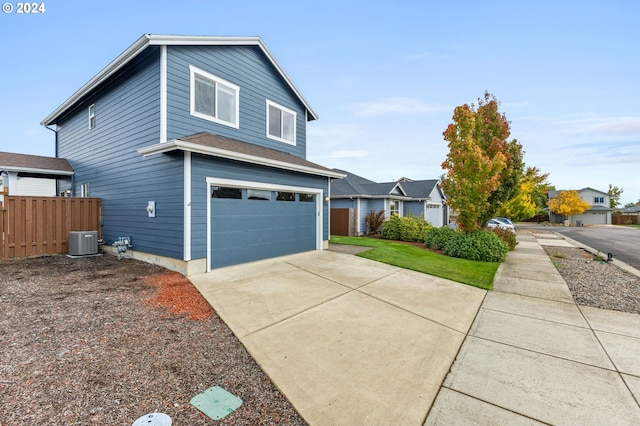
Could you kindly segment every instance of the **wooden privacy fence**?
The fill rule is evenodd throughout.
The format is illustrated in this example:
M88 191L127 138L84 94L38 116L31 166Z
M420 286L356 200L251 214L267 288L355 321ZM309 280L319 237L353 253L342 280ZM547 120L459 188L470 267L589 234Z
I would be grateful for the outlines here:
M626 215L622 214L620 215L616 214L612 214L612 224L614 225L635 224L639 224L638 218L639 219L638 215Z
M101 238L100 231L100 222L101 200L97 198L34 197L16 196L4 196L4 203L0 203L0 259L59 253L68 253L69 231L98 231L98 238Z

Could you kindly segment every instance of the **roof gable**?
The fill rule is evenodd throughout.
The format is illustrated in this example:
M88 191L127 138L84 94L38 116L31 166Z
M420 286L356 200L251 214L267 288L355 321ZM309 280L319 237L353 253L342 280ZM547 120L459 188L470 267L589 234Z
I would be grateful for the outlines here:
M207 36L185 36L144 34L128 48L79 89L42 121L40 125L47 126L55 123L58 118L71 108L87 94L95 89L116 73L150 46L185 46L189 45L200 46L258 46L262 52L307 110L308 120L316 120L318 116L266 46L260 37L229 37Z

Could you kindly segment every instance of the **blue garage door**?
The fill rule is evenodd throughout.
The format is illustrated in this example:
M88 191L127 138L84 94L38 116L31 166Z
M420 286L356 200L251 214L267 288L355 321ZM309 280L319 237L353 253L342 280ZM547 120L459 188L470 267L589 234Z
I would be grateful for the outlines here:
M220 187L214 186L211 193L211 268L219 267L316 249L316 195L297 192L293 192Z

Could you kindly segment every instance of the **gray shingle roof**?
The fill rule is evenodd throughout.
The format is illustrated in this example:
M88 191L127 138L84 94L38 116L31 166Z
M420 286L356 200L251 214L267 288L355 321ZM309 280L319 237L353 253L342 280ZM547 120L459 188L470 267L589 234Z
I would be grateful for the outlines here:
M346 171L335 169L333 170L347 175L344 179L331 181L331 197L361 196L367 196L371 197L393 195L392 192L397 185L400 192L411 198L420 199L424 199L429 198L434 188L437 184L439 180L421 180L413 181L405 180L401 182L386 182L378 183Z
M66 159L60 158L32 155L4 152L0 152L0 170L8 171L37 173L38 172L52 174L73 174L73 169Z
M149 155L178 150L184 150L212 156L230 159L308 173L337 178L343 176L333 170L285 152L205 132L196 134L142 148L137 151L144 155Z

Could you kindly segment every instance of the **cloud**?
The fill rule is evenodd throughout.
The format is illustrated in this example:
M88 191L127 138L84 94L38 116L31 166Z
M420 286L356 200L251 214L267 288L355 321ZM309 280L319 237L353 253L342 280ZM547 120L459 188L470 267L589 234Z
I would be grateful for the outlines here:
M332 151L328 156L328 158L337 159L353 159L362 158L368 156L369 152L365 150L341 150L337 151Z
M354 104L350 107L357 116L373 116L384 115L392 113L407 114L415 114L439 112L445 110L449 110L449 107L428 105L419 99L404 97L391 97L370 102Z
M580 136L601 137L609 138L614 137L623 138L640 136L640 116L636 117L630 117L626 116L618 117L605 117L592 116L569 121L567 124L571 126L567 133Z

